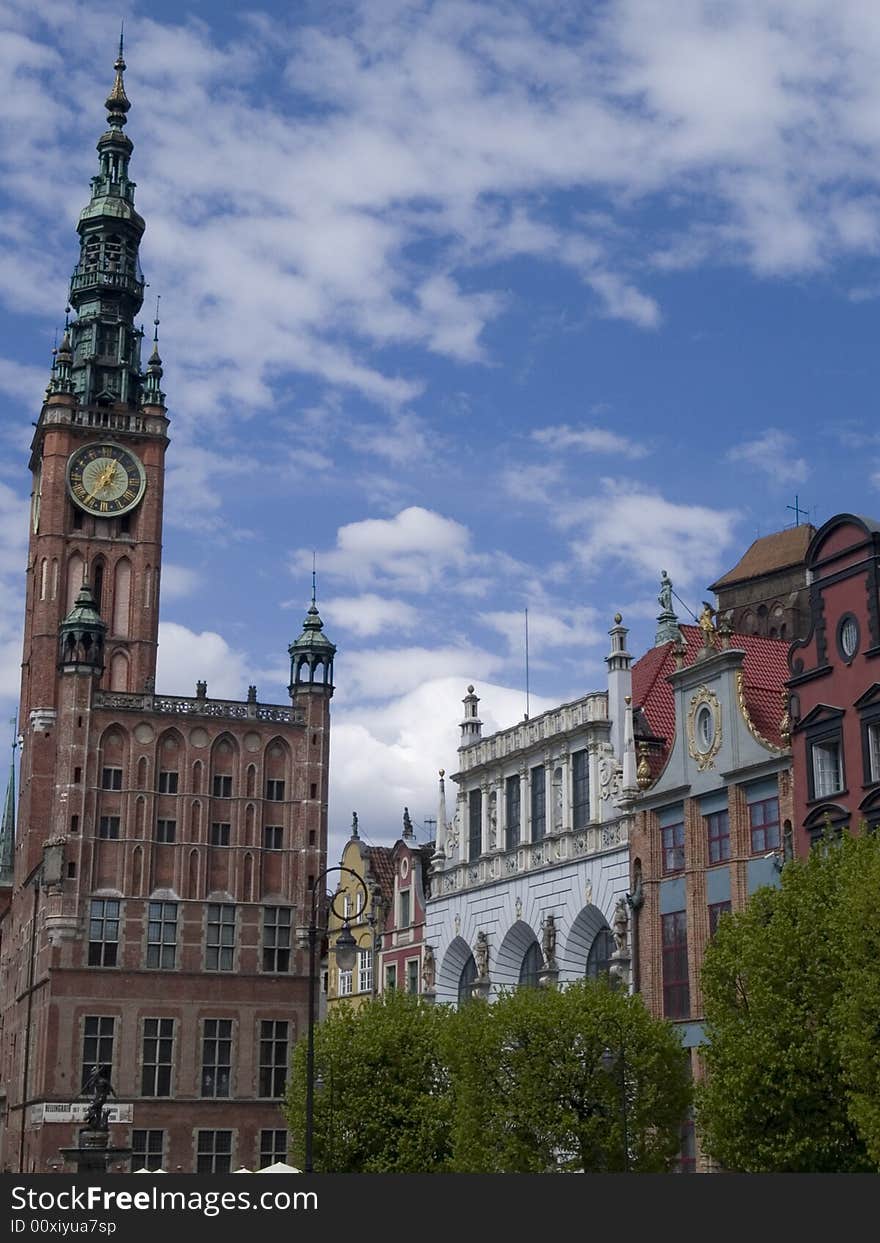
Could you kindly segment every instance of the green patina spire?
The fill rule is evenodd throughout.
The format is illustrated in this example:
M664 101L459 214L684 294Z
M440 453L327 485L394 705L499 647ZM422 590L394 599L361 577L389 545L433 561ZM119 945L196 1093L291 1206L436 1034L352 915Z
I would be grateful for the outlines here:
M323 632L323 623L316 604L316 576L313 568L312 581L312 598L303 625L302 633L288 648L291 659L291 683L289 689L292 695L299 689L306 689L320 686L332 692L333 686L333 661L337 648Z
M14 865L15 817L15 750L17 739L12 743L12 756L3 815L0 825L0 886L10 885L13 879ZM17 723L13 720L13 726Z
M141 394L141 404L145 406L157 406L165 408L165 395L161 388L161 381L163 374L162 362L158 348L159 306L160 297L157 295L156 314L154 321L153 348L148 362Z
M134 145L124 131L130 104L125 91L123 41L121 34L113 84L106 101L108 127L98 141L99 169L91 181L91 199L79 216L80 256L71 280L69 301L77 315L69 329L71 360L69 382L81 406L116 404L135 409L140 403L142 383L140 360L141 330L133 322L142 305L145 284L139 261L139 245L146 224L134 208L135 183L129 178L129 162Z

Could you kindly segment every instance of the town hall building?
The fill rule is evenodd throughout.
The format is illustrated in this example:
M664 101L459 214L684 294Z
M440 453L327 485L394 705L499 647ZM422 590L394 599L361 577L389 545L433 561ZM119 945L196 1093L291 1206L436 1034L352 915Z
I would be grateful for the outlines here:
M6 846L0 886L0 1036L0 1167L39 1173L61 1168L60 1148L73 1143L85 1108L82 1089L96 1066L111 1081L110 1145L133 1149L129 1167L212 1173L285 1159L288 1139L280 1107L292 1046L306 1023L307 961L297 936L326 857L329 732L335 646L325 637L313 594L301 635L291 645L290 700L264 704L252 685L241 700L212 699L202 681L191 696L161 694L155 686L162 549L163 489L169 426L156 333L145 368L136 320L145 292L138 251L146 223L135 209L121 45L91 196L78 221L80 251L68 294L73 314L59 346L34 435L30 463L32 490L20 715L20 795L13 861Z

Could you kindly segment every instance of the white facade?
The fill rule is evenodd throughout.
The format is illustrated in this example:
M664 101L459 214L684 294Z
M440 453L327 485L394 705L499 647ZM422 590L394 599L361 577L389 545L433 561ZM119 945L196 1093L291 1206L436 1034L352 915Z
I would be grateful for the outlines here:
M483 739L477 712L477 697L469 686L461 729L460 770L453 778L458 786L455 817L447 826L443 773L430 898L427 904L427 938L436 958L435 1000L456 1004L464 987L490 998L523 982L562 983L585 977L592 948L595 962L608 968L611 951L616 948L614 972L626 979L629 960L626 893L629 886L628 808L631 791L624 791L624 754L615 754L614 742L624 753L632 732L630 656L625 649L626 631L615 618L609 667L609 690L592 693ZM609 720L608 701L627 705L624 723Z

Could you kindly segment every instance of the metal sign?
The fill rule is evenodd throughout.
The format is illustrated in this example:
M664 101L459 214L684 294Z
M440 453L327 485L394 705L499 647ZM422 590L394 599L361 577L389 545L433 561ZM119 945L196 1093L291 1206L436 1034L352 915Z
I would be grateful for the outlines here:
M30 1106L29 1121L31 1126L40 1126L44 1123L84 1123L90 1106L90 1102L48 1102ZM116 1103L105 1107L108 1123L131 1123L133 1119L133 1103L123 1104Z

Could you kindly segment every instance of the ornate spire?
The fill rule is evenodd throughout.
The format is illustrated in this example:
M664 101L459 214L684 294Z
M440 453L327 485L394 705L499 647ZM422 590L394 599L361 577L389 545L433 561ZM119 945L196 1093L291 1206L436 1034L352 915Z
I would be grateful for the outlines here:
M123 77L126 66L124 59L124 23L121 24L119 47L117 59L114 64L115 78L113 86L105 103L108 113L108 122L112 128L120 129L126 124L127 114L131 106L125 92Z
M141 405L146 406L157 406L165 408L165 395L161 388L161 381L163 374L162 362L158 348L159 306L160 296L157 296L156 307L156 314L154 321L153 348L148 362L145 379L141 395Z
M145 285L139 262L139 245L146 224L134 208L135 183L128 176L133 143L124 131L130 104L125 91L123 41L121 34L114 81L106 101L108 127L98 140L99 169L91 181L91 198L79 216L80 257L71 279L69 302L77 315L69 326L71 390L82 407L111 405L137 409L146 378L141 375L140 345L142 333L133 322L142 305ZM157 404L158 377L153 374L153 404Z

